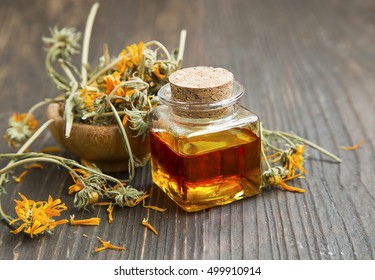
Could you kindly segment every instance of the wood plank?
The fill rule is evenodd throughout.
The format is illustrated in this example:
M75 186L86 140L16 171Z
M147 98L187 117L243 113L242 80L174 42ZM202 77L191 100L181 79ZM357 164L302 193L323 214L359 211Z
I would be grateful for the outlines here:
M375 183L374 111L375 105L375 53L372 47L375 43L375 7L373 1L356 1L240 0L172 1L164 0L118 1L112 0L101 3L94 26L90 50L90 60L94 65L102 52L103 43L109 43L111 55L117 55L126 44L157 39L171 49L177 46L180 29L186 28L188 33L184 66L209 65L228 68L246 88L246 94L241 102L259 115L265 127L294 132L332 151L344 160L338 165L312 149L308 149L309 157L304 164L308 172L305 180L294 180L293 185L307 189L305 194L297 194L276 190L264 191L260 195L228 205L194 213L184 213L152 183L149 165L138 170L133 185L152 193L150 203L168 209L163 214L140 206L114 210L114 223L108 224L105 208L97 208L81 211L73 208L73 198L67 194L67 188L72 182L65 170L46 164L45 169L33 171L19 184L12 182L1 199L4 210L13 215L14 201L20 192L35 200L46 200L49 194L62 199L69 207L64 217L74 214L78 218L97 216L104 220L99 227L77 227L66 225L57 227L53 235L32 238L22 235L12 235L5 224L0 224L0 259L269 259L374 259L375 243L374 231ZM0 132L5 131L10 114L15 111L25 112L31 105L44 98L53 96L58 93L44 69L44 53L41 37L48 34L48 26L74 26L83 31L87 15L93 1L37 1L31 6L27 0L13 0L0 2ZM128 248L122 252L108 250L98 253L93 250L100 246L97 237ZM48 134L33 145L34 150L55 144L54 139ZM338 146L354 144L364 138L366 143L357 151L342 151ZM140 224L145 217L160 233L155 235ZM0 143L0 154L13 151L3 139ZM42 109L38 114L39 120L45 117ZM60 155L72 157L64 150ZM13 174L18 175L22 169L16 169ZM0 161L0 168L7 163Z

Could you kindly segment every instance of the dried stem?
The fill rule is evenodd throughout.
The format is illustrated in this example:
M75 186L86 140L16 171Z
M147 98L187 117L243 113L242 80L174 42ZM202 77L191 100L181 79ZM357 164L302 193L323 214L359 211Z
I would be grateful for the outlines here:
M82 85L85 85L87 81L87 70L88 60L89 46L92 29L96 13L99 7L99 3L95 3L92 7L88 16L85 29L84 37L82 49L82 57L81 64L82 62L81 69L82 81Z
M281 131L263 130L263 133L266 134L271 135L275 135L280 137L284 139L287 138L289 138L294 139L303 143L310 146L311 147L328 156L333 159L337 162L340 163L342 160L340 158L328 151L312 142L294 134Z
M134 175L134 168L135 170L134 160L130 144L128 139L127 134L122 123L122 121L119 116L116 109L113 105L109 99L108 98L108 102L118 124L119 129L123 139L125 148L129 156L129 180L132 180Z

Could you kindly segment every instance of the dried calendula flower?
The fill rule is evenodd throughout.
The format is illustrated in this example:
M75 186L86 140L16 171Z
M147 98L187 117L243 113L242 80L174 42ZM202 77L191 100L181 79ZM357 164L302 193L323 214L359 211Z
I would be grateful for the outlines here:
M305 150L305 146L311 147L328 156L336 162L341 162L341 159L328 151L308 140L294 134L281 131L276 131L263 129L261 125L260 130L262 137L262 150L261 148L262 157L267 167L266 171L264 171L262 175L263 179L263 184L262 188L268 187L278 187L287 191L304 193L305 190L288 185L286 181L296 178L302 178L307 172L303 165L305 159L304 154ZM279 147L280 141L287 147L285 150Z
M28 140L36 130L38 127L39 123L32 114L20 113L14 113L9 120L8 127L4 136L7 140L9 145L15 148L18 148Z
M283 159L284 163L284 167L288 170L287 178L293 178L296 176L296 172L297 170L303 173L304 174L308 173L307 172L303 166L304 159L303 154L304 154L305 146L303 145L296 145L295 147L291 147L287 153L285 153L285 158Z
M51 60L55 60L59 58L65 59L69 59L73 55L79 52L80 45L79 42L81 36L80 32L77 32L75 28L69 28L65 27L59 30L56 26L54 28L50 28L51 37L43 37L42 39L45 44L45 47L47 51L51 50Z
M78 168L76 168L69 172L74 182L75 183L68 188L68 193L71 194L75 193L74 203L77 208L83 208L90 204L95 204L102 195L103 189L105 185L105 180L97 174L92 174L86 170Z
M126 250L126 248L122 246L117 246L110 244L110 241L105 241L98 237L99 242L102 244L102 247L97 248L96 247L95 252L99 252L107 249L118 250L122 251L125 250Z
M70 217L70 221L69 221L71 225L77 225L92 226L96 226L100 224L101 219L97 217L91 218L86 219L76 220L74 215L71 215Z
M306 190L299 188L288 185L285 181L288 179L285 179L288 172L288 171L280 167L276 167L269 170L268 170L263 173L263 179L266 185L273 186L278 186L282 189L287 191L303 193Z
M158 235L158 231L149 223L147 219L144 218L142 221L142 225L143 225L153 232L155 235Z
M132 207L138 204L144 199L149 196L142 191L139 191L129 186L119 185L118 185L109 190L108 191L108 195L109 197L114 199L116 205L123 207L125 206Z
M10 225L18 223L22 223L19 227L11 232L15 234L22 232L26 233L32 237L39 234L43 234L44 232L51 233L56 226L69 222L65 219L56 221L52 218L55 216L60 216L61 211L68 210L64 203L59 199L54 200L50 195L47 201L40 201L36 202L28 199L20 193L19 194L23 200L15 200L16 204L15 210L17 214L18 218L14 219L9 223Z

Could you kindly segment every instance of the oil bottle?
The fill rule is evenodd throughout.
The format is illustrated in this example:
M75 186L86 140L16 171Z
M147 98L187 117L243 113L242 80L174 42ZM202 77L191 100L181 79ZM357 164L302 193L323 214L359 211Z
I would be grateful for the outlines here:
M261 149L260 122L258 116L240 105L238 101L244 93L244 87L235 80L232 73L225 69L202 66L180 69L170 75L169 82L159 90L158 95L162 104L153 109L149 117L150 127L151 161L153 182L157 185L174 201L183 209L189 212L201 210L215 206L227 204L259 193L261 185Z

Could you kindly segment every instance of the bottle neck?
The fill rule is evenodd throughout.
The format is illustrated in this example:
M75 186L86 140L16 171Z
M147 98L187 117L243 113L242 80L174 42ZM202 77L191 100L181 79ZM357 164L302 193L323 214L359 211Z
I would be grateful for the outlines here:
M174 121L178 123L185 124L200 125L204 125L223 122L230 120L235 114L239 105L236 104L220 109L201 111L193 111L195 112L184 110L179 110L175 108L169 108L171 114Z
M170 108L170 111L173 116L178 122L195 123L207 123L219 121L228 118L235 113L237 107L237 103L244 93L244 87L234 80L232 94L228 97L222 100L211 102L189 102L177 101L173 99L171 92L170 84L166 84L159 90L158 95L162 103Z

